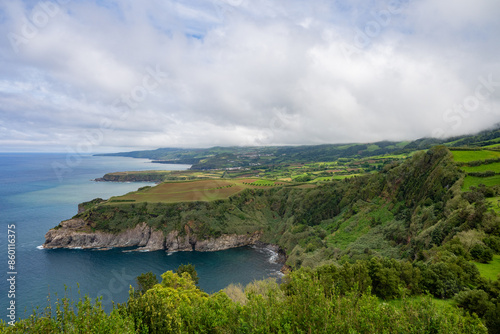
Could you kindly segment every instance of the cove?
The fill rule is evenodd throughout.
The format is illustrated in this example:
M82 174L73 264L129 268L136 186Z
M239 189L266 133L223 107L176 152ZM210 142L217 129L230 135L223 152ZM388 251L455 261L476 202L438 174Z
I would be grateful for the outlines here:
M104 198L129 192L152 183L115 183L90 181L110 172L161 169L187 169L188 165L174 165L152 164L149 160L118 157L81 156L77 163L70 165L61 180L54 168L54 164L67 165L67 154L1 153L0 158L0 226L2 235L7 235L7 225L16 225L16 303L17 315L22 318L29 316L35 307L42 309L48 304L48 295L53 300L66 294L71 297L78 298L78 293L94 298L100 296L106 309L111 309L111 300L123 304L127 299L130 285L134 285L135 277L144 272L152 271L158 276L168 270L174 270L181 264L194 263L200 279L199 286L207 292L215 292L232 283L246 284L255 279L278 277L281 265L273 262L274 254L268 250L250 247L243 247L215 252L184 252L168 253L164 251L146 252L128 252L118 248L105 251L70 249L57 249L51 250L39 249L45 240L45 233L62 221L72 217L77 213L79 203L99 197ZM5 276L7 271L3 269L0 278L0 292L8 292L8 283ZM7 237L0 239L0 252L7 254ZM5 310L8 306L8 298L0 298L0 308ZM2 320L7 321L6 315L2 314Z

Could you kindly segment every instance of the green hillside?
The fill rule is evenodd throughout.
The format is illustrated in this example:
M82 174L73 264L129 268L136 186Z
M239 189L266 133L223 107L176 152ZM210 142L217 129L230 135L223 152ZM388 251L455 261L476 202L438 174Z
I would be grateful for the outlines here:
M444 145L448 147L458 147L462 146L473 147L481 147L497 143L500 138L500 130L497 125L496 129L484 131L478 134L445 139L425 138L412 141L405 141L397 142L383 141L372 143L330 144L302 146L277 146L255 147L219 147L192 149L172 148L162 148L154 150L127 152L108 154L101 154L108 156L120 156L151 159L163 163L191 164L194 170L207 170L221 168L248 167L259 165L277 165L294 163L327 162L336 161L341 158L360 159L370 157L394 154L405 154L419 150L424 150L436 145Z
M226 233L244 234L263 231L262 241L279 245L288 255L287 265L292 269L307 268L323 271L344 264L367 266L373 293L380 298L400 298L405 294L418 295L426 291L438 298L450 298L469 289L484 289L479 272L471 260L487 263L493 259L493 254L500 254L500 220L495 211L489 208L490 200L499 196L498 181L488 182L482 186L467 185L475 176L466 175L464 163L470 164L490 158L490 151L449 151L445 146L437 146L426 151L415 153L405 160L397 160L381 165L378 172L337 180L312 183L310 187L293 187L286 184L270 186L263 180L224 199L172 203L162 202L115 203L111 201L95 205L77 217L84 218L92 229L116 232L135 226L138 222L146 221L150 226L167 232L173 230L195 234L201 239ZM382 278L369 269L373 259L386 259L378 265L385 274L394 271L395 286L383 280L380 286L373 283ZM401 265L409 266L410 276L418 277L416 281L408 281L401 273ZM485 295L486 300L497 300L495 289ZM298 169L315 167L309 164L298 164ZM483 313L482 318L491 320L493 316ZM465 308L470 307L462 301L458 304Z
M262 148L266 153L256 154L255 148L213 148L213 157L201 158L207 151L191 150L186 154L197 157L204 166L226 166L248 162L248 167L172 172L115 173L107 176L118 181L130 178L157 177L162 183L104 201L99 199L80 205L84 210L74 217L84 219L88 231L121 232L143 222L156 229L194 235L200 240L225 234L262 233L261 241L278 245L287 255L285 276L280 284L270 281L257 281L245 287L231 285L222 291L209 295L199 290L189 276L166 272L161 282L139 293L132 291L129 300L109 314L103 313L100 304L84 299L76 304L65 298L57 302L57 313L50 307L13 327L0 326L2 333L55 332L150 333L372 333L377 332L400 333L498 333L500 326L500 286L498 261L500 254L500 181L498 173L499 152L486 147L499 136L497 130L470 137L461 137L448 141L425 139L407 143L383 143L270 148ZM437 141L445 145L426 147ZM182 154L172 149L167 154Z

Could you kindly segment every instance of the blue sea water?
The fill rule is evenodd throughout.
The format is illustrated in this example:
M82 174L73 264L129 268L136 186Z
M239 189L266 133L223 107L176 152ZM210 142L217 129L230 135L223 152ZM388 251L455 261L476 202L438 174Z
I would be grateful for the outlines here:
M99 197L104 198L129 192L150 183L112 183L91 181L109 172L136 170L171 169L187 169L188 165L174 165L152 164L148 160L116 157L80 156L76 157L63 154L0 153L0 253L0 299L1 319L8 322L7 309L11 300L15 300L16 316L23 318L28 316L36 306L42 308L48 305L47 298L50 292L51 298L64 295L66 285L69 296L78 298L77 290L92 297L101 296L105 308L109 310L113 301L121 303L127 300L130 285L135 285L135 277L144 272L152 271L159 277L163 272L177 268L181 264L193 263L200 277L199 286L207 292L215 292L232 283L246 284L255 279L279 276L280 265L272 261L273 253L259 248L244 247L218 252L184 252L168 253L163 251L149 252L126 252L122 249L114 249L107 251L58 249L54 250L41 249L46 231L76 214L78 203ZM7 237L9 225L15 225L15 298L9 298L10 285L7 279L11 271L8 266L8 242Z

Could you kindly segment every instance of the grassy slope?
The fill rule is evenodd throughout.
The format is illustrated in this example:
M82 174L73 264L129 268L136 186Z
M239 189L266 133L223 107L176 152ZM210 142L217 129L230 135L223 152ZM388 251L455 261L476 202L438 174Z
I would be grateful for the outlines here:
M491 203L491 209L492 209L498 214L500 214L500 196L496 196L496 197L487 198L486 200L490 203Z
M481 184L483 184L488 187L491 186L499 185L500 183L500 175L494 175L496 176L486 177L482 177L468 176L464 179L464 183L462 189L463 191L469 190L471 186L477 187Z
M110 198L109 203L118 202L131 202L140 203L144 202L153 203L170 203L200 201L211 201L215 200L226 199L246 189L255 189L264 187L279 186L283 186L287 184L286 182L277 182L265 180L253 179L218 179L175 182L166 182L152 188L148 188L142 191L137 191L121 196L117 196Z
M500 158L500 152L498 151L485 150L471 151L456 151L452 151L454 161L462 163L468 163L476 161L482 161L488 159ZM465 191L469 190L471 186L477 187L482 184L488 187L500 185L500 175L496 175L488 177L480 177L467 175L462 186L462 190ZM500 170L500 163L496 162L495 163L485 164L470 167L468 166L462 166L461 169L467 173L493 171L499 174Z
M469 167L470 166L465 166L461 167L461 169L468 173L476 172L480 172L493 171L497 173L500 173L500 162L494 162L496 163L485 164L477 166Z
M452 151L455 161L464 162L469 162L500 157L500 152L498 152L483 150L485 151ZM487 264L475 262L475 264L483 277L493 280L499 279L500 269L500 255L494 255L492 263ZM464 179L464 183L462 187L463 191L469 190L471 186L477 187L480 183L489 186L500 185L500 175L496 175L491 177L480 177L468 176ZM460 168L466 172L481 172L490 171L500 172L500 163L492 163L471 167L465 166ZM500 213L500 205L499 207L500 196L486 199L493 205L491 207L495 212Z
M500 151L482 150L480 151L452 151L453 157L455 161L460 162L470 162L480 160L482 160L500 158Z
M493 281L499 279L500 271L500 255L494 255L493 257L493 261L492 261L488 264L474 262L479 271L482 276Z
M498 152L483 150L485 151L452 151L455 160L462 162L469 162L500 157L500 152ZM475 262L475 264L483 277L493 280L499 279L500 269L500 255L494 255L492 263L487 264ZM468 176L464 179L464 183L462 187L464 191L469 190L472 185L476 187L480 184L484 184L486 186L494 186L500 184L500 175L496 175L491 177L480 177ZM500 172L500 163L492 163L471 167L463 166L460 168L466 172L482 172L489 171ZM500 213L500 205L499 207L500 196L486 199L493 205L491 207L495 212Z

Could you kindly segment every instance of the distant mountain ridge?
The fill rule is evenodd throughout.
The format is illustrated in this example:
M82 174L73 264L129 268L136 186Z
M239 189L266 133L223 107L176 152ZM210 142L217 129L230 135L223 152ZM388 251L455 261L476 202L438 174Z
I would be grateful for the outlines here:
M236 146L228 147L196 148L162 148L151 150L113 153L107 154L98 154L98 156L116 156L151 159L158 163L181 164L190 164L192 169L205 170L256 165L268 165L303 162L327 162L336 160L340 158L361 158L389 154L398 154L427 149L436 145L443 145L450 147L468 146L469 147L500 146L500 123L491 130L486 130L473 135L465 135L445 139L429 138L423 138L412 141L403 141L399 142L383 141L372 143L331 144L292 146L258 146L240 147Z

